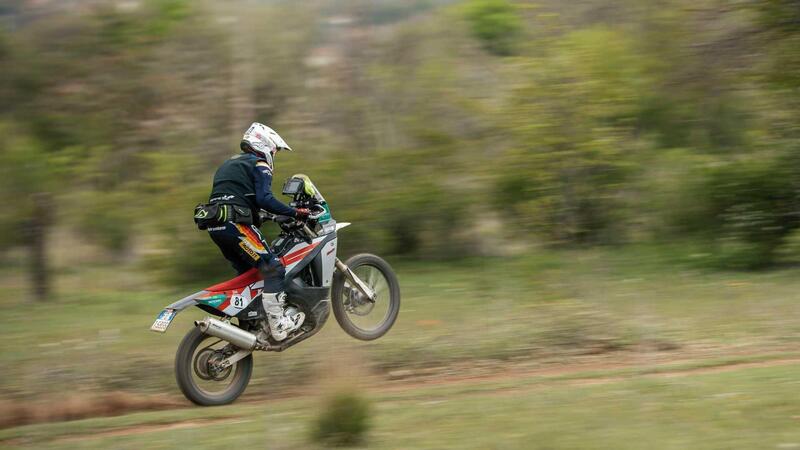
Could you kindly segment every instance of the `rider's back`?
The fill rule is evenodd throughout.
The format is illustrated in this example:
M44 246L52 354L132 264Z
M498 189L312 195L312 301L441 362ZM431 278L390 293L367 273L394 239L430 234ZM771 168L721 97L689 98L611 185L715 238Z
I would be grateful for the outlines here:
M209 203L220 203L235 204L248 207L252 210L257 211L255 184L252 173L258 158L254 155L247 153L241 153L227 160L219 167L214 176L212 191L209 199Z

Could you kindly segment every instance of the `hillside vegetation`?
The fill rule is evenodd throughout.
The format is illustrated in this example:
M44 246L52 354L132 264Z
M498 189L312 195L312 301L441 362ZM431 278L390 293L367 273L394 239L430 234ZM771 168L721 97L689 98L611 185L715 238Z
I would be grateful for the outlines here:
M255 119L274 126L297 151L278 155L276 184L294 172L308 173L328 198L336 217L356 223L344 248L419 259L449 259L473 255L502 255L538 246L565 247L680 242L699 266L749 270L797 260L800 194L799 100L800 33L797 8L788 0L736 2L667 0L654 2L592 0L581 2L482 0L465 1L206 2L147 0L139 2L88 1L60 3L7 2L1 10L0 61L4 68L0 88L0 190L16 207L0 217L0 246L6 264L14 264L24 250L31 255L31 271L48 273L82 264L133 264L169 282L194 283L230 273L203 233L197 233L189 216L192 206L206 198L213 169L236 150L240 133ZM54 233L86 249L63 264L53 255Z

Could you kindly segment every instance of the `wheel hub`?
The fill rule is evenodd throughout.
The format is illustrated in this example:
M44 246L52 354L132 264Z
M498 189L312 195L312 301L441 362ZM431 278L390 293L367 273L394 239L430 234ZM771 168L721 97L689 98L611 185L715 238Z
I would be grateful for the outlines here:
M219 368L219 363L225 359L225 353L219 350L208 349L204 349L195 356L194 364L193 364L196 375L203 380L223 381L229 376L232 371L232 366L224 368Z
M366 316L371 312L375 305L376 304L372 301L360 291L356 288L350 288L345 304L347 311L358 316Z

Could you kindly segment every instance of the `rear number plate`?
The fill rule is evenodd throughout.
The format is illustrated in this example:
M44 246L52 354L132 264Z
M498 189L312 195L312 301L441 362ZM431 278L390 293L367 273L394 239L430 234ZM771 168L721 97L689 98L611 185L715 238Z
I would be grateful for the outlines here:
M176 315L176 311L172 309L165 309L159 314L150 329L153 331L163 333L165 332Z

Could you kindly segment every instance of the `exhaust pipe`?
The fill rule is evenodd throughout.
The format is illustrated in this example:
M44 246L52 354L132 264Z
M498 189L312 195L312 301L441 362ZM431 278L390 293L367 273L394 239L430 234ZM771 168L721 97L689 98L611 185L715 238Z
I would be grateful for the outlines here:
M238 347L245 350L253 350L257 343L257 337L253 334L230 324L210 317L207 317L200 321L195 321L195 326L199 327L202 332L209 335L225 340Z

